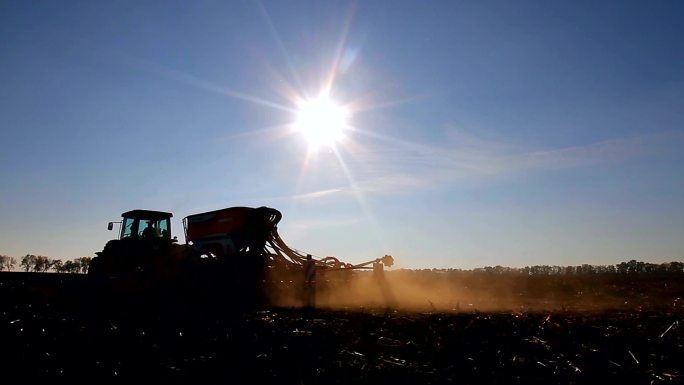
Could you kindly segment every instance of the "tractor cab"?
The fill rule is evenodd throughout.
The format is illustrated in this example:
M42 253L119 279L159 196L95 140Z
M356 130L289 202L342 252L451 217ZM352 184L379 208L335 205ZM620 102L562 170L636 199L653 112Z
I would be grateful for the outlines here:
M172 217L172 213L147 210L132 210L122 214L119 239L136 238L159 238L171 240L171 227L170 218ZM112 231L114 222L109 222L108 229Z

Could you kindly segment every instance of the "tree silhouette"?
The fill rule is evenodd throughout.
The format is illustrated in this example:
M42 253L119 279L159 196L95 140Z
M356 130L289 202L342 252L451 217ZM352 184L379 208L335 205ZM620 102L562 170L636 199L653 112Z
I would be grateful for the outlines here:
M12 257L10 257L6 255L0 255L0 271L5 270L9 271L13 269L16 264L16 259Z
M68 260L63 263L61 272L68 273L76 273L80 270L80 266L72 260Z
M45 272L51 269L55 262L50 258L46 256L39 256L28 254L21 258L20 265L22 269L26 272Z
M32 271L39 272L45 272L49 270L52 264L52 263L51 259L45 256L36 256L34 264L34 270Z
M33 271L35 266L36 259L36 255L27 254L21 258L20 265L22 269L26 272Z
M80 257L74 259L74 263L79 267L75 268L75 272L86 273L87 273L90 262L92 258L88 257Z
M61 273L63 268L63 261L60 259L54 259L56 260L52 260L50 268L56 272Z

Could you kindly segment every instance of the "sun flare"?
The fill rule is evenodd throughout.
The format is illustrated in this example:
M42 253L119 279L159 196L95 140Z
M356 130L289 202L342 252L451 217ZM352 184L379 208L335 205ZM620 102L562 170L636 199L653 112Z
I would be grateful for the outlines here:
M348 127L347 121L350 115L349 110L343 106L326 97L320 97L316 99L301 101L298 105L297 119L294 125L295 129L302 134L311 147L316 148L320 146L332 146L337 142L344 138L344 132Z

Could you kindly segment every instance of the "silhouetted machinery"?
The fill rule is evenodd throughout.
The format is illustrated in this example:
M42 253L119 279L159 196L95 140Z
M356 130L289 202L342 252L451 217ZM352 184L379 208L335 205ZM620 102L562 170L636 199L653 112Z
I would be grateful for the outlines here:
M186 244L179 244L176 237L171 237L171 213L167 212L144 210L134 210L123 213L121 222L110 222L108 227L111 231L114 223L121 223L118 239L110 240L91 262L88 273L94 278L133 278L157 283L223 281L228 282L234 287L252 290L282 286L283 291L288 283L295 282L303 275L302 271L307 254L288 247L277 232L277 225L282 218L280 211L267 207L232 207L187 216L183 220ZM345 263L334 257L314 258L318 270L325 279L344 279L354 270L393 266L393 256L385 256L360 264Z

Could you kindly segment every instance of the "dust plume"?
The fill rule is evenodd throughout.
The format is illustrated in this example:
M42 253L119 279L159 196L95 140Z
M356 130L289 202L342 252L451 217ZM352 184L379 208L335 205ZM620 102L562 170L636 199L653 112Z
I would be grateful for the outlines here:
M416 312L434 311L443 312L504 311L600 310L634 305L633 300L625 301L632 294L611 292L613 285L585 279L553 276L535 277L516 275L454 274L442 271L395 270L378 273L368 271L338 272L330 271L320 275L316 290L316 307L333 309L356 308L376 309L380 308ZM275 306L298 307L303 305L303 284L296 279L280 279L280 285L274 287L268 295Z
M329 272L319 279L316 295L316 306L327 308L390 308L411 311L452 311L475 306L474 302L478 304L478 309L504 308L506 304L500 299L492 303L493 294L487 293L478 293L477 298L459 282L439 274L423 275L408 271L396 271L386 272L379 276L371 272L356 271L343 273ZM268 294L275 306L301 306L303 295L302 284L295 280L282 279L280 286Z

